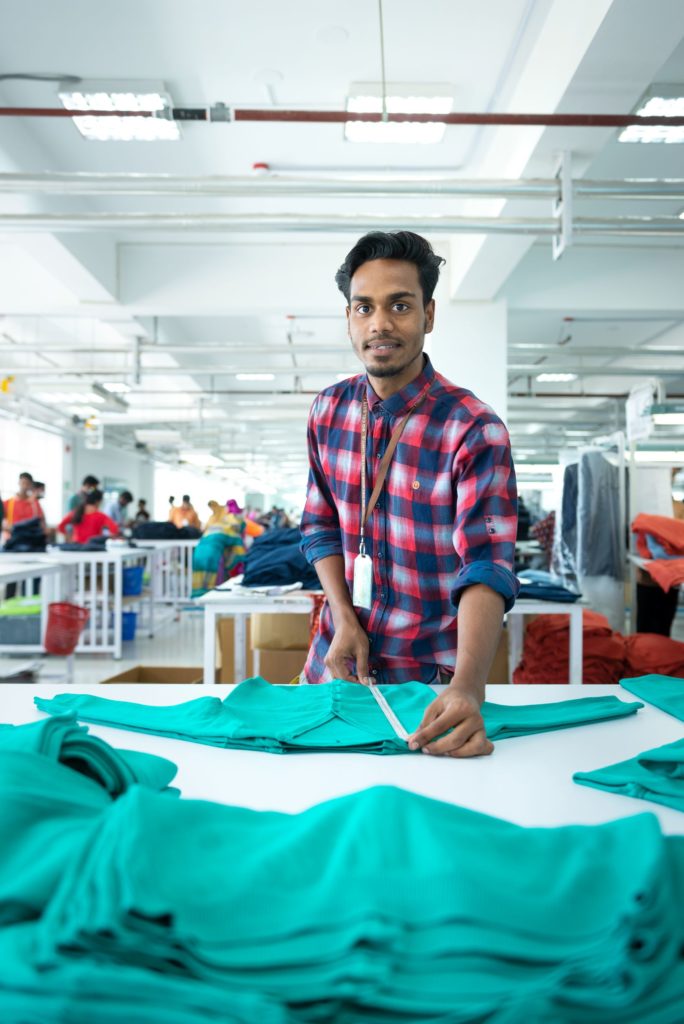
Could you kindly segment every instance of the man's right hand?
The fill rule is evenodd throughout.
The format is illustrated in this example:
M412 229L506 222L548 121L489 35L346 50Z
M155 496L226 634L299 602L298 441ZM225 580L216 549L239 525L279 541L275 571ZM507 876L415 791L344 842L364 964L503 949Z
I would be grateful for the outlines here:
M359 682L365 684L370 674L368 665L369 649L369 643L368 638L358 621L345 620L338 629L336 625L334 636L325 659L325 664L333 678L353 682ZM356 667L356 674L352 671L354 663Z

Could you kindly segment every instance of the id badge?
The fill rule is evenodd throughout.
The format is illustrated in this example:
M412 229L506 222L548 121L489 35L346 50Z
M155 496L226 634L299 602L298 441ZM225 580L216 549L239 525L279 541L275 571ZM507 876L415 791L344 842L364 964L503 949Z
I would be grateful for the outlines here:
M365 554L360 554L355 558L354 565L353 588L352 602L354 606L370 610L372 603L372 585L373 577L372 560L370 556Z

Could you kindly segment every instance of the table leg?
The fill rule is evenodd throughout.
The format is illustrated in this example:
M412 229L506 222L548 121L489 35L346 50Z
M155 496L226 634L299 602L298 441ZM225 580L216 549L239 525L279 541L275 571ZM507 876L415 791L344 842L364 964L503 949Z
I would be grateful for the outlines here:
M508 630L509 652L508 657L509 683L513 684L513 673L519 664L522 657L523 647L523 614L508 614L506 621L506 627Z
M122 656L122 563L121 559L117 558L112 567L114 571L114 628L113 645L114 647L113 656L115 660L120 660ZM104 570L103 577L105 585L108 589L108 573ZM108 617L107 610L107 597L106 595L103 603L106 617ZM105 637L106 639L106 630L107 626L105 617ZM94 579L91 585L95 586ZM108 563L104 563L105 568Z
M149 574L149 636L154 637L154 631L155 601L154 586L154 582L156 575L157 566L155 562L155 551L145 556L145 569Z
M247 643L246 632L246 625L247 615L243 613L238 613L234 615L234 658L235 682L238 683L246 679L247 657L246 647Z
M213 686L215 682L216 670L215 671L216 653L216 625L217 617L213 609L205 606L203 610L204 618L203 665L203 685L208 686Z
M583 614L582 607L575 605L570 613L569 643L570 647L569 658L569 684L574 685L582 685L583 653Z

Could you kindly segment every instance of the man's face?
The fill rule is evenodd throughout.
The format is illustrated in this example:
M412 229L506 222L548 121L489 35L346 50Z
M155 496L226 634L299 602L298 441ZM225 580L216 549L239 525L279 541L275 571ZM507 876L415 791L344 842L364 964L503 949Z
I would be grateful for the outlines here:
M422 354L425 334L432 331L434 316L434 299L424 307L422 290L415 264L401 260L377 259L362 264L351 279L350 305L347 309L348 329L353 348L369 375L378 378L397 376L410 369Z
M20 476L18 480L18 492L24 497L27 495L31 487L32 481L25 477Z

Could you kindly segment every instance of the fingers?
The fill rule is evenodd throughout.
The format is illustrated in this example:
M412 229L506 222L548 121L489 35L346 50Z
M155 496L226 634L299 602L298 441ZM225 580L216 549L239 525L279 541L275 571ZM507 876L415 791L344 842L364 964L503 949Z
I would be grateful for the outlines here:
M355 652L356 660L356 674L358 681L366 685L369 680L370 674L368 662L368 650L364 645L360 645Z
M494 745L487 738L483 728L474 733L467 742L457 749L449 751L447 756L458 758L464 758L490 755L494 749Z
M333 679L339 679L344 681L353 682L357 681L351 670L351 665L348 658L344 654L334 655L329 650L328 655L325 659L325 664L331 674Z
M441 716L444 710L442 704L438 698L430 704L426 710L422 721L419 727L409 739L409 743L410 749L416 749L422 746L438 735L449 727L448 723L439 724Z
M424 752L431 754L444 754L463 746L482 728L481 720L474 718L470 718L456 725L450 732L433 742L423 745ZM440 733L445 733L449 726L445 723Z

